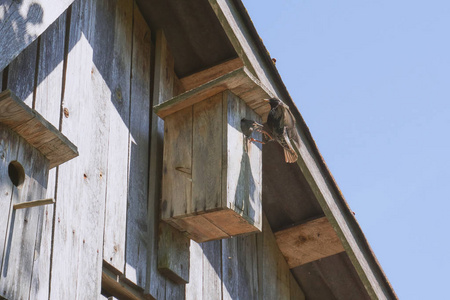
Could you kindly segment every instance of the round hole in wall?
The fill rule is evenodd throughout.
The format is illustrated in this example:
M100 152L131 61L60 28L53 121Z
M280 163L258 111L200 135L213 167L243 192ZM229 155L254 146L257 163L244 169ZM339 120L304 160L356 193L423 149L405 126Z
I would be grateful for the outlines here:
M8 174L10 178L10 179L15 186L18 187L23 184L23 183L25 179L25 172L23 166L17 161L11 161L8 167Z

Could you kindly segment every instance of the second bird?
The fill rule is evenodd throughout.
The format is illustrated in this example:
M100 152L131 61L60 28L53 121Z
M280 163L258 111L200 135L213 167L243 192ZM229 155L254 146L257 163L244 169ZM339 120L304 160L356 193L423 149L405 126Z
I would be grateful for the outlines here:
M269 103L271 107L267 120L267 125L271 132L273 138L282 146L284 150L285 160L288 163L292 163L297 162L298 156L291 143L291 140L299 150L300 144L300 140L298 132L297 132L295 120L288 106L280 100L276 98L272 98L264 100Z

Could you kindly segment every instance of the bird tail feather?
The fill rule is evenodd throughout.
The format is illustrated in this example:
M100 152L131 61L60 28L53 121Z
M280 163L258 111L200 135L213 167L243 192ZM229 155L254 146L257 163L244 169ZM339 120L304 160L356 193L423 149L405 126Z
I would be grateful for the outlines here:
M286 163L293 163L297 161L298 157L297 153L293 150L286 148L284 148L285 159Z

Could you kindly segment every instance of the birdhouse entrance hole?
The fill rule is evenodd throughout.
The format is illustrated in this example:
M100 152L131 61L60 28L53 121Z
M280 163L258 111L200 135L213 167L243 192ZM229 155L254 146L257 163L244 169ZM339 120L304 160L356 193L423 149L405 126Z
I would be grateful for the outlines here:
M9 177L12 182L16 187L20 187L23 183L25 179L25 172L23 166L17 161L11 161L8 167L8 173Z

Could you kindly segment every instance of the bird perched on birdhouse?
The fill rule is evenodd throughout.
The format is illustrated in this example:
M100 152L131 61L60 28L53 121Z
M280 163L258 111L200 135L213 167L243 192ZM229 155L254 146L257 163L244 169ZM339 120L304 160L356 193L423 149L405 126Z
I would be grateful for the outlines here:
M242 119L241 120L241 129L246 138L247 138L251 141L256 142L263 144L264 144L264 142L257 140L251 137L254 131L263 132L263 125L255 121L244 118Z
M268 115L267 121L267 125L271 132L273 139L275 140L283 147L284 151L285 159L286 163L292 163L297 162L298 156L291 143L292 141L299 150L300 144L300 140L299 135L296 128L296 123L294 118L288 106L280 100L276 98L272 98L263 100L270 103L271 109Z

